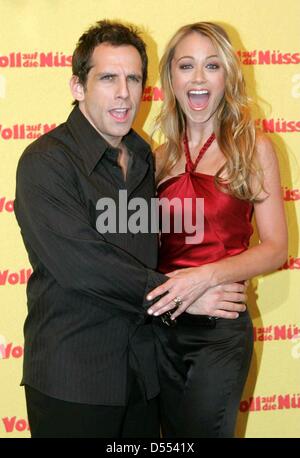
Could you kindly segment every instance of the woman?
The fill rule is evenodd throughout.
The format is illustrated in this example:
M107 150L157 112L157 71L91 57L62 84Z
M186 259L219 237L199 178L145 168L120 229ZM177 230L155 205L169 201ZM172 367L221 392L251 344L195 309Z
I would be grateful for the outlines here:
M177 234L174 230L177 209L173 214L173 232L167 233L162 230L159 269L170 277L168 281L151 292L148 300L163 295L147 312L156 316L168 313L178 322L174 328L158 327L162 344L160 358L163 435L171 437L233 437L240 400L249 368L253 345L252 326L248 311L234 313L227 310L223 302L211 308L209 298L215 297L215 288L234 282L243 282L254 276L274 270L284 263L287 255L287 234L277 159L271 143L265 136L257 133L251 115L239 61L225 31L216 24L201 22L180 28L171 39L161 60L161 79L165 97L158 121L159 127L167 141L157 152L158 196L162 199L180 198L184 213L184 199L188 197L194 199L193 213L200 210L195 203L195 198L204 198L204 235L199 243L187 243L187 233ZM261 244L251 248L247 248L252 233L251 218L254 211Z

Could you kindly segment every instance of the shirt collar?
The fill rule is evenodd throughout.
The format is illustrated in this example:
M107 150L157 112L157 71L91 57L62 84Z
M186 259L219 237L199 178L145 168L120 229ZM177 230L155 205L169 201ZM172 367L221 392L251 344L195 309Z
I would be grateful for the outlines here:
M116 151L97 131L83 114L77 105L70 114L67 120L67 125L76 141L78 144L81 155L89 175L91 175L96 166L106 151ZM127 135L123 137L123 141L128 148L128 150L134 153L136 152L139 154L140 158L145 160L151 151L149 145L135 132L131 129Z

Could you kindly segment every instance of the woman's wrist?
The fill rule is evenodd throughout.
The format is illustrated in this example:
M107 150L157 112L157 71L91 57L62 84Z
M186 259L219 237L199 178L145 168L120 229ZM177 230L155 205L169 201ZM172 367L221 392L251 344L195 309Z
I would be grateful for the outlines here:
M207 289L218 285L219 283L217 280L217 271L216 267L214 263L210 263L212 264L208 264L198 267L198 273L200 280L206 284Z

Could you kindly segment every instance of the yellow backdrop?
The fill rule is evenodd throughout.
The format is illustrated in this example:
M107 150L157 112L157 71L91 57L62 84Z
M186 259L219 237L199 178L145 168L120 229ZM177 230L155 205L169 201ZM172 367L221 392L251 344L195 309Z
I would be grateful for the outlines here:
M255 350L251 370L241 404L237 432L238 437L300 437L300 324L299 313L300 258L298 252L299 183L300 89L300 26L300 0L250 0L242 3L238 0L181 0L174 2L167 0L84 0L0 0L0 194L0 381L0 437L29 437L23 389L19 387L22 367L23 345L22 327L26 312L26 284L31 271L14 216L13 207L16 165L22 151L35 138L65 120L71 108L71 98L68 87L71 56L77 40L83 31L97 20L106 18L130 21L143 28L149 51L150 63L150 75L136 128L147 139L151 131L151 122L159 109L161 96L157 65L165 44L177 28L183 24L203 20L217 21L226 28L241 59L250 94L257 104L256 116L258 124L266 131L277 147L282 175L282 187L289 227L289 259L279 272L252 280L249 305L255 328Z

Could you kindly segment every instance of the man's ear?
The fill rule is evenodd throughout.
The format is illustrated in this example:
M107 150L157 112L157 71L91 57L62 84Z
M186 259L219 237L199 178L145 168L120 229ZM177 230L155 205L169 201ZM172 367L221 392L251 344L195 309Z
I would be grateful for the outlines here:
M84 88L82 84L82 83L79 82L79 80L78 76L74 75L71 78L69 83L71 92L74 99L80 102L84 100L85 94Z

